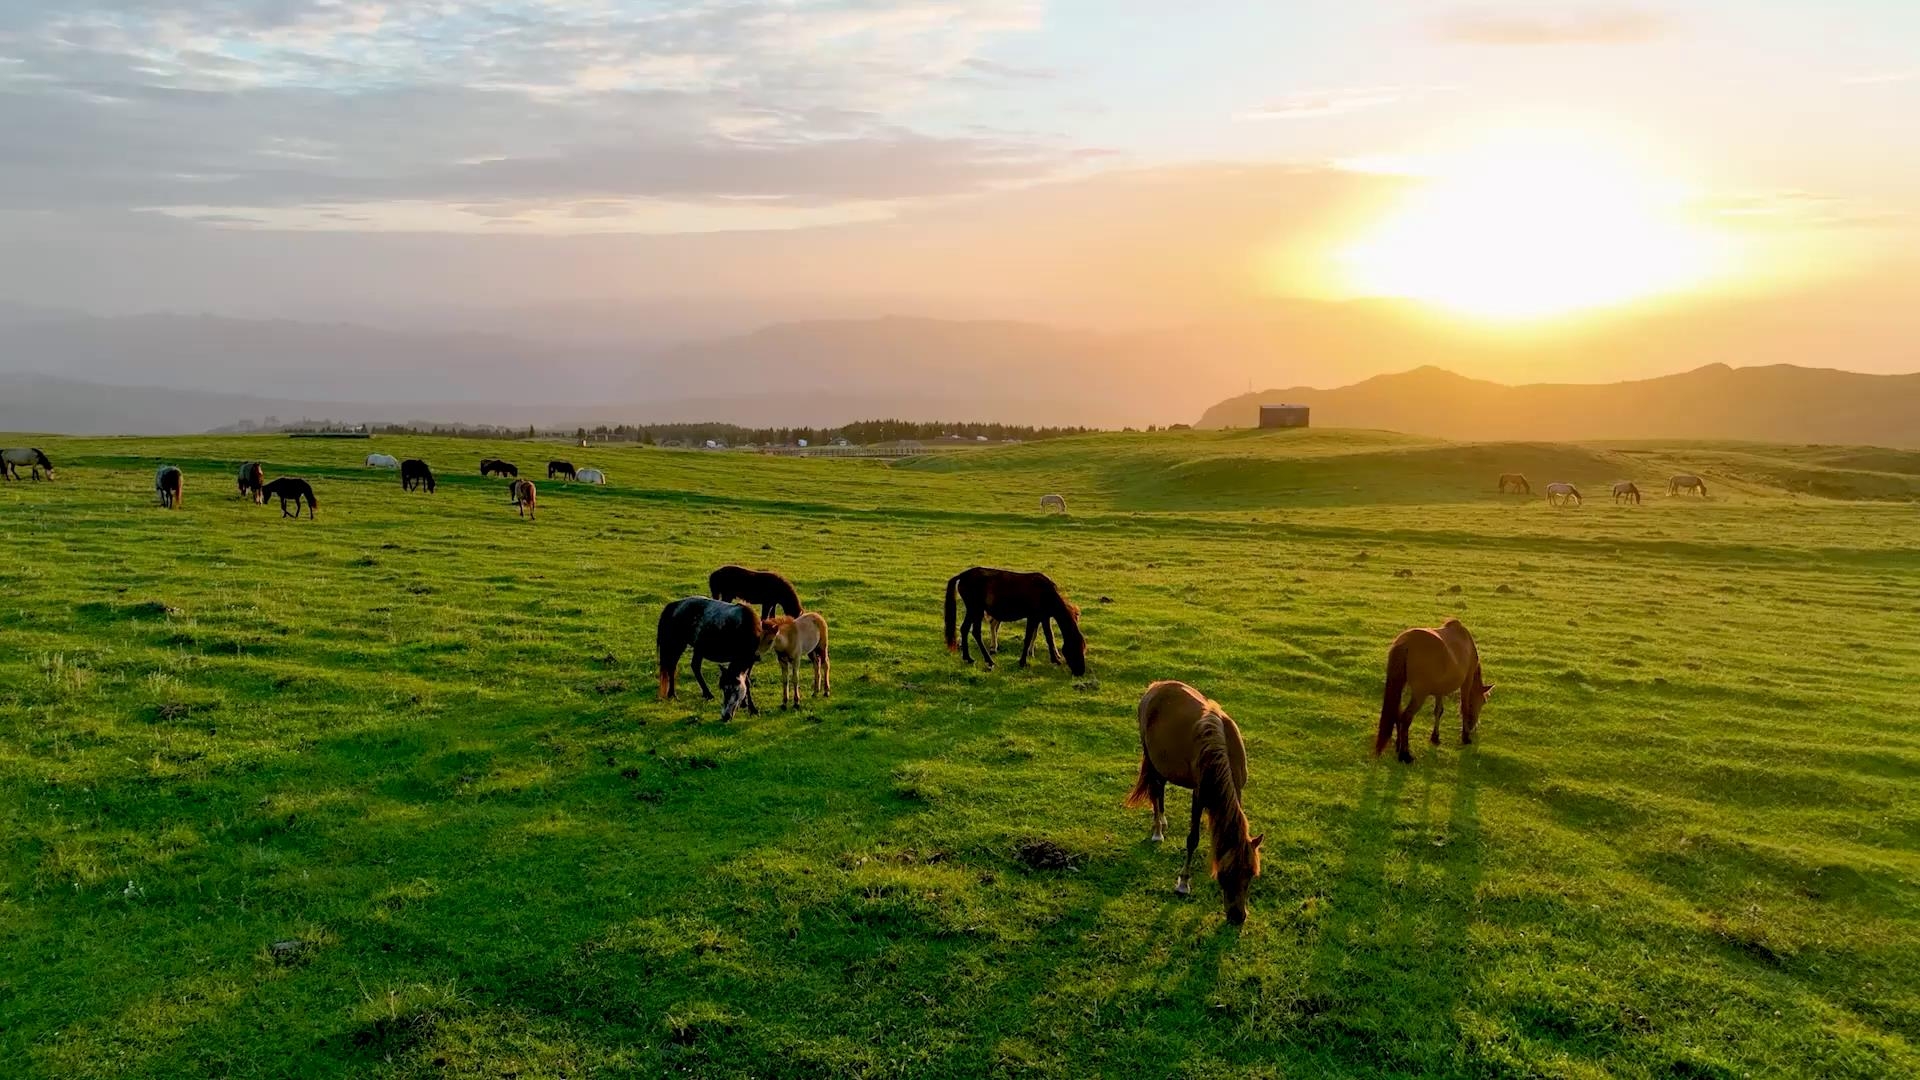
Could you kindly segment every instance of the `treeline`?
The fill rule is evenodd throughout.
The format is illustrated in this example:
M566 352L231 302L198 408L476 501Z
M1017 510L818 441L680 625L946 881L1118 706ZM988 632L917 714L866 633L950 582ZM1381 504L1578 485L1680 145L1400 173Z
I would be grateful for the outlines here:
M1032 441L1094 432L1095 428L1067 426L1045 427L979 422L921 422L887 419L860 421L836 427L770 427L754 428L715 422L601 426L577 429L576 436L649 444L672 443L700 446L708 441L725 442L731 445L791 445L805 439L810 445L821 445L842 438L855 445L870 445L904 440L927 441L953 436L975 442L982 435L990 441Z

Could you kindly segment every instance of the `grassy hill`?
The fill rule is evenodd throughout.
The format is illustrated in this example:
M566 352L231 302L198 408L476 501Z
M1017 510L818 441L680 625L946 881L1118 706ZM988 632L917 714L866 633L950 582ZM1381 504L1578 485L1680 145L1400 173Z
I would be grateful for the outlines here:
M1911 543L1920 454L1725 443L1483 444L1316 429L1100 436L887 464L627 449L560 452L611 473L605 489L543 483L540 521L519 521L477 459L543 460L544 446L385 438L370 443L247 437L44 440L61 479L0 486L0 905L0 1052L22 1076L1252 1076L1879 1077L1920 1072L1920 723L1913 719L1920 560ZM1245 729L1252 774L1246 808L1267 841L1247 926L1228 928L1210 882L1175 898L1178 846L1148 846L1146 814L1120 809L1138 758L1132 707L1146 681L1182 677L1221 701ZM729 560L784 570L833 625L835 697L722 725L699 700L654 701L654 616ZM1369 758L1384 648L1395 631L1454 613L1474 629L1496 689L1474 747L1417 745L1413 767ZM1085 610L1091 672L966 668L939 640L944 579L973 562L1048 570ZM252 457L316 482L319 520L297 524L232 497L232 465ZM1610 506L1603 485L1630 476L1649 489L1679 467L1703 472L1715 496ZM1494 475L1514 469L1595 489L1579 511L1492 493ZM435 462L439 494L403 494L394 475L357 466L368 449ZM153 507L151 473L164 460L187 471L185 510ZM1037 838L1072 852L1073 870L1030 870L1014 851ZM1046 491L1065 494L1071 516L1037 511Z

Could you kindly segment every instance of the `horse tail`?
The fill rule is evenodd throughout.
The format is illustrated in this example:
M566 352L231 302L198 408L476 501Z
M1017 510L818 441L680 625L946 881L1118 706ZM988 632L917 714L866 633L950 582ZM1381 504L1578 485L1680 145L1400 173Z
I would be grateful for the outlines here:
M1152 801L1154 771L1143 746L1137 779L1135 784L1123 803L1123 807L1130 809L1150 805Z
M1407 681L1407 649L1403 643L1397 641L1389 650L1380 719L1373 752L1376 757L1380 755L1392 739L1399 717L1401 700Z
M964 572L949 578L946 589L944 607L944 627L946 644L950 651L958 648L956 629L958 583Z
M674 600L664 607L657 625L656 640L658 667L659 695L662 700L666 699L673 689L674 672L678 665L679 655L678 642L670 636L673 626L673 617L679 602Z

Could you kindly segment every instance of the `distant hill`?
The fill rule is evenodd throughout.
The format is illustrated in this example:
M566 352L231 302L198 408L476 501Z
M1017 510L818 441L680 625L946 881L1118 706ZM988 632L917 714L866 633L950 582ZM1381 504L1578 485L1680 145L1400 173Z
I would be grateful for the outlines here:
M1536 384L1512 386L1466 378L1432 366L1381 376L1336 389L1296 387L1235 396L1206 410L1197 424L1202 428L1257 427L1259 404L1289 402L1311 405L1314 426L1383 429L1455 439L1503 440L1670 439L1734 439L1786 443L1830 443L1920 447L1920 374L1877 375L1785 365L1738 368L1715 364L1675 375L1611 384Z

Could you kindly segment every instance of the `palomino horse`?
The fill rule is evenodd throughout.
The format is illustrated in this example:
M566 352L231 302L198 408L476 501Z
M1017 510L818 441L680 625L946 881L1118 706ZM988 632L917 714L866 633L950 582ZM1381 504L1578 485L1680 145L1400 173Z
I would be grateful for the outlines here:
M367 454L365 461L365 467L372 468L381 468L398 469L400 464L399 460L389 455L377 453Z
M517 467L511 463L500 459L487 458L480 461L480 471L482 476L498 475L508 477L518 477Z
M40 469L46 469L46 479L50 480L54 479L54 468L51 462L39 448L8 448L0 451L0 476L8 480L19 480L17 468L21 466L29 466L31 478L36 481L41 480Z
M1168 782L1193 790L1186 859L1174 890L1179 896L1191 893L1191 866L1198 843L1203 812L1211 823L1211 872L1220 885L1227 921L1240 925L1247 917L1247 895L1252 878L1259 876L1261 836L1251 836L1240 796L1248 780L1245 750L1237 724L1217 705L1186 684L1175 681L1152 682L1138 704L1138 721L1142 752L1138 778L1124 805L1130 808L1151 804L1154 818L1151 841L1162 842L1166 834L1165 789Z
M1503 494L1510 492L1523 494L1531 494L1531 485L1524 475L1516 473L1500 474L1498 481L1498 491Z
M1482 681L1482 670L1473 637L1457 618L1448 618L1440 628L1411 628L1397 635L1389 649L1381 712L1374 751L1376 757L1397 734L1397 755L1401 762L1410 763L1414 760L1409 747L1409 733L1412 720L1428 697L1434 700L1434 726L1429 741L1436 746L1440 743L1439 726L1445 697L1459 694L1463 745L1471 742L1482 708L1494 687ZM1405 707L1401 706L1403 695L1407 696Z
M155 476L155 487L160 507L170 509L177 509L182 505L184 477L181 470L175 466L163 465L157 469Z
M537 504L537 491L533 481L525 479L513 479L509 486L509 502L516 506L517 514L530 520L535 519Z
M436 484L432 471L426 462L420 459L407 459L401 463L400 473L403 490L410 491L422 489L434 494Z
M816 696L831 696L827 622L816 612L806 612L796 617L780 615L762 622L760 652L774 652L780 664L782 681L782 708L787 707L788 689L791 685L793 707L799 707L798 666L803 657L809 661L812 669L812 693Z
M257 504L264 502L261 491L265 483L263 467L258 461L245 463L239 467L237 478L238 493L242 497L249 497Z
M1062 514L1067 513L1067 507L1063 496L1056 494L1047 494L1040 498L1039 503L1042 510L1056 511Z
M758 714L751 695L750 674L759 653L762 639L761 620L751 607L702 597L692 597L666 604L660 616L657 629L659 668L659 692L661 700L671 700L677 692L677 673L681 655L691 648L691 668L706 700L714 698L701 672L703 661L711 659L721 665L722 721L729 721L743 701L751 714Z
M577 479L576 470L570 462L559 460L550 460L548 467L548 479L552 480L557 476L563 476L570 480Z
M803 609L794 587L789 580L775 572L754 570L730 564L718 568L709 575L709 593L715 599L724 601L737 600L760 607L762 619L773 617L776 609L783 610L787 616L798 617Z
M1673 495L1687 493L1697 494L1703 498L1707 497L1707 488L1703 481L1697 474L1675 474L1668 481L1668 495Z
M1624 500L1634 505L1640 505L1642 500L1640 491L1635 484L1629 481L1622 481L1614 484L1612 488L1613 499L1616 504Z
M969 631L980 648L988 671L995 667L994 659L981 636L982 623L989 616L1002 622L1024 620L1028 623L1019 665L1028 666L1036 632L1044 630L1051 661L1061 664L1063 648L1066 664L1076 677L1086 673L1086 642L1079 625L1080 610L1066 599L1047 575L973 566L950 579L947 584L944 611L945 639L950 650L958 648L967 664L973 661L966 642ZM956 639L956 600L965 601L965 616ZM1058 621L1061 634L1061 648L1055 646L1051 623Z
M280 477L264 485L261 490L260 504L264 505L268 497L278 497L284 517L290 516L298 519L301 501L305 501L309 519L313 519L317 502L312 487L306 480L292 477ZM287 513L290 500L293 507L292 514Z
M1570 504L1575 505L1581 505L1581 495L1572 483L1556 482L1547 484L1545 489L1546 497L1550 505L1563 506Z

